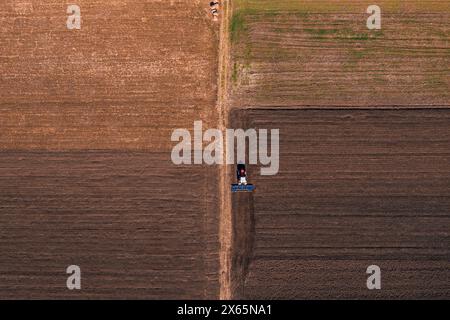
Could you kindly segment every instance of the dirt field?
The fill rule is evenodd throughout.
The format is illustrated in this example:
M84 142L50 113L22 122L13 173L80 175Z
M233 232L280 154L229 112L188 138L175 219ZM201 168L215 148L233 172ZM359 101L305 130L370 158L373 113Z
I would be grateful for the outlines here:
M77 2L82 11L82 30L68 30L66 26L67 5L55 0L31 1L24 0L16 1L8 0L0 3L0 69L2 73L0 80L1 99L0 104L0 149L121 149L165 151L171 146L170 135L174 128L191 128L194 120L203 120L207 125L215 124L215 114L217 71L218 27L210 21L207 11L208 1L133 1L129 0L95 1L81 0Z
M450 42L450 3L444 0L430 1L376 1L382 11L382 30L368 30L366 26L367 15L366 10L374 1L310 0L305 1L285 0L235 0L231 28L231 39L233 47L232 77L233 81L232 107L263 107L334 106L359 108L369 106L395 106L405 108L413 106L444 106L450 104L449 86Z
M28 1L7 0L0 3L0 236L0 298L198 298L219 298L219 200L217 167L175 167L170 158L172 129L181 128L192 129L194 120L203 120L204 129L217 126L218 113L216 108L219 29L208 14L208 1L167 1L151 0L75 1L81 7L82 29L69 31L66 27L67 4L56 0ZM71 264L81 265L82 273L82 291L69 291L66 287L66 267Z
M217 298L219 294L218 223L218 204L217 193L212 192L218 183L213 167L205 168L190 166L180 167L170 164L167 153L154 153L91 151L46 152L7 151L0 154L0 253L0 298L113 298L194 299ZM82 272L82 290L67 291L65 268L72 264L80 265Z
M222 0L220 23L212 23L208 0L77 0L82 16L82 30L66 30L67 4L54 0L5 0L0 5L0 299L35 298L149 298L153 299L280 298L449 298L450 294L450 217L449 114L450 8L448 1L378 1L382 9L382 31L368 31L366 25L368 1ZM172 130L179 128L192 129L194 120L202 120L204 128L281 128L281 171L276 177L260 177L255 166L249 166L250 180L257 185L256 193L231 195L228 187L234 179L234 166L174 166L170 160ZM381 265L383 291L369 291L366 287L366 267L371 264ZM82 291L67 291L65 267L73 264L82 267Z
M258 168L250 166L250 180L258 187L254 194L233 195L234 233L234 296L238 298L258 299L365 298L448 298L450 294L450 248L450 218L448 211L450 204L450 154L448 148L450 141L450 110L352 110L249 110L233 110L231 121L236 128L280 128L280 173L275 176L260 176ZM366 286L366 268L373 263L382 268L382 290L369 291Z

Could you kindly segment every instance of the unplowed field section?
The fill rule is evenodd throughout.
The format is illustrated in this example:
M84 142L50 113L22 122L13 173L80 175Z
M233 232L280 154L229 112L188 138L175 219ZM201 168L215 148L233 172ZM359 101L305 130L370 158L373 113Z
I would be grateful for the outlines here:
M242 272L242 278L237 277L235 296L249 298L448 298L450 294L450 151L450 112L446 110L295 110L253 110L233 112L232 123L238 127L251 128L280 128L280 170L277 176L260 176L258 168L250 166L250 178L257 188L252 196L234 196L235 220L242 223L234 227L234 238L248 241L251 247L235 242L235 267ZM382 271L382 290L369 291L366 286L366 268L371 264L379 265Z
M66 26L67 15L67 4L57 0L35 1L19 1L7 0L0 3L0 149L142 149L154 151L167 150L170 146L170 134L174 128L190 128L194 119L205 121L205 126L213 123L215 116L218 33L206 11L207 1L145 1L123 0L102 1L80 0L75 3L81 7L82 30L68 30Z
M192 299L217 298L219 293L218 268L218 200L216 194L211 192L218 182L211 169L191 166L180 167L169 164L166 153L160 154L152 153L83 151L77 152L2 152L0 159L0 297L5 298L147 298L159 299L170 298ZM66 267L73 264L79 265L82 271L82 290L69 291L66 287Z
M366 23L369 14L365 12L374 1L272 0L236 0L232 21L233 69L233 106L255 108L259 107L336 106L358 108L368 106L397 106L402 107L419 106L450 106L449 82L450 48L450 1L376 1L381 10L382 30L368 30Z

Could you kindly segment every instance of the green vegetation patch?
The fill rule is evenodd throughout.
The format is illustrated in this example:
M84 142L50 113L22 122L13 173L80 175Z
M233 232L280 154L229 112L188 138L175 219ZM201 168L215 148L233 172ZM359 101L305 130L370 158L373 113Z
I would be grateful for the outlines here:
M231 42L234 43L238 42L244 33L247 33L247 26L245 21L245 17L244 13L240 10L237 11L232 15L230 30L231 34Z

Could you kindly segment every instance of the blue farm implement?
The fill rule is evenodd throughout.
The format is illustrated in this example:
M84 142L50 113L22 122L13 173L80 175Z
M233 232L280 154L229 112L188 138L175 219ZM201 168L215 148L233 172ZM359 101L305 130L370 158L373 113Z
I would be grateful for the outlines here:
M236 184L232 184L231 187L231 191L234 192L250 192L254 191L255 187L255 186L251 184L243 185Z

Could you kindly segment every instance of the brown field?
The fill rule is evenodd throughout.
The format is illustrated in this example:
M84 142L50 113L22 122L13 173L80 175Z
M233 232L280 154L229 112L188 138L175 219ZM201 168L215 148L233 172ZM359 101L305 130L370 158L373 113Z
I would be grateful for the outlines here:
M219 297L219 200L217 167L175 167L170 159L172 129L193 127L193 120L203 120L205 128L216 125L217 73L219 28L208 15L208 1L134 1L128 0L96 1L80 0L75 2L81 7L82 29L70 31L66 28L67 4L57 0L19 1L6 0L0 3L0 279L0 298L170 298L210 299ZM66 267L71 264L80 265L82 273L82 291L69 291L66 287Z
M164 299L269 298L448 298L450 294L450 180L449 125L450 3L445 0L377 1L382 8L382 31L368 31L365 25L368 1L222 0L221 23L212 23L207 0L76 0L82 11L82 30L66 30L67 4L54 0L5 0L0 5L0 299L35 298L131 298ZM204 128L281 128L280 173L274 177L260 176L256 166L249 166L250 181L257 185L255 194L230 194L229 185L234 179L234 166L174 166L170 160L172 130L179 128L192 129L194 120L203 120ZM369 291L366 287L366 267L377 263L382 269L382 291ZM66 266L75 264L82 268L82 291L71 291L66 289Z
M231 29L231 36L233 48L232 77L233 87L232 106L253 108L270 107L296 107L301 106L324 107L334 106L358 108L369 106L380 107L393 106L405 108L416 106L438 107L450 104L449 83L450 47L450 3L445 0L420 1L416 0L400 1L376 1L382 11L382 30L368 30L366 26L367 15L366 10L374 1L310 0L305 1L287 0L235 0Z
M161 151L168 150L171 144L170 135L174 128L191 128L194 119L201 119L208 125L215 121L218 33L218 29L209 19L204 1L134 1L128 0L96 1L81 0L76 2L82 9L82 30L70 30L66 28L66 4L56 0L26 1L8 1L0 3L0 69L2 73L0 80L1 99L0 104L0 149L78 149L121 149Z
M214 168L187 166L178 167L170 163L170 155L163 153L88 151L49 152L45 151L5 151L0 154L0 253L0 295L1 299L20 298L83 298L194 299L219 298L219 282L217 193L213 191L218 183ZM66 287L66 267L72 264L79 265L82 271L82 290L69 291Z
M234 219L239 224L234 226L234 297L247 299L358 298L448 298L450 294L450 218L448 211L450 204L450 111L446 110L309 110L233 110L231 119L233 126L248 128L280 128L280 170L277 176L260 176L258 167L250 167L250 180L258 187L253 195L233 195ZM373 263L382 268L382 290L369 291L366 287L366 268Z

